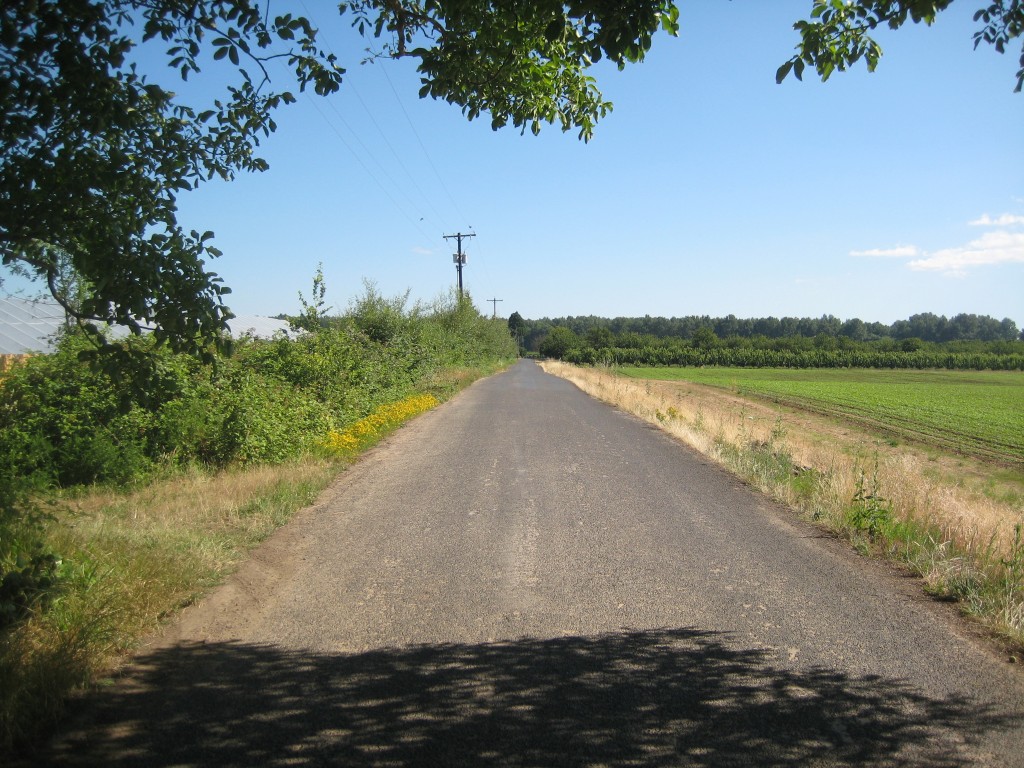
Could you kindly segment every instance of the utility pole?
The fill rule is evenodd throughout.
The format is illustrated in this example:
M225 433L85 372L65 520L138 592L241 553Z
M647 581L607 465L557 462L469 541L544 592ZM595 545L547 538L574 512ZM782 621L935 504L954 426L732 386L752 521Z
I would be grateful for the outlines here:
M503 299L492 298L492 299L486 301L492 302L493 310L492 318L496 318L496 303L503 301Z
M466 262L467 256L462 250L462 242L463 238L470 238L476 236L475 234L468 234L459 233L452 235L444 235L444 239L457 239L457 253L453 255L453 260L456 266L458 277L458 286L460 303L463 297L463 286L462 269Z

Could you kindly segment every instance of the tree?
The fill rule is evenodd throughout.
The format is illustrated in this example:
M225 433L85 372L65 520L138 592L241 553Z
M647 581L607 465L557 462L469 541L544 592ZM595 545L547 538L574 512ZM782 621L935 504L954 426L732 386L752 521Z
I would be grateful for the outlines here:
M597 350L613 346L614 342L614 338L610 329L605 326L593 326L585 333L585 340L587 344L594 349Z
M305 18L271 13L271 1L245 0L6 0L0 7L0 256L5 265L18 264L45 280L52 294L75 318L122 324L137 332L152 326L156 339L177 349L202 354L218 343L230 314L223 300L229 291L206 264L220 253L211 245L212 232L184 231L176 219L176 197L208 180L267 168L255 153L262 139L275 130L274 111L296 99L270 80L270 61L287 60L297 88L327 95L340 89L345 69L317 47L317 32ZM547 123L589 140L596 124L611 108L588 73L591 64L605 58L621 66L642 60L658 31L678 34L679 12L672 0L571 0L356 0L338 6L363 34L384 39L383 57L418 59L422 95L457 104L470 120L486 114L495 129L509 124L536 133ZM801 38L796 55L779 70L778 79L812 65L824 79L864 57L873 70L881 52L868 33L881 24L899 28L908 19L929 23L953 0L813 0L811 20L795 24ZM137 66L142 50L160 45L174 77L186 79L206 68L225 81L224 95L208 104L187 104ZM1024 0L992 0L976 16L983 24L976 37L1001 51L1024 30ZM62 260L74 270L85 290L80 304L69 300L56 281Z
M382 0L358 0L340 5L343 13L350 10L361 33L390 36L384 56L417 58L422 79L421 97L430 96L459 105L470 120L486 113L495 129L509 124L538 133L543 123L559 124L563 130L579 129L580 138L590 139L595 123L611 109L586 71L591 64L605 57L622 68L628 63L642 61L659 29L677 35L679 11L670 0L638 0L616 4L603 0L576 0L565 4L548 0L492 2L485 0L429 0L389 2Z
M517 310L509 316L507 323L511 336L518 337L523 332L526 322Z
M863 321L858 318L852 318L843 323L839 334L854 341L864 341L867 337L867 330Z
M719 346L719 339L713 329L707 326L700 326L693 334L691 338L691 343L695 348L704 349L711 349Z
M327 93L339 88L342 70L315 48L315 32L306 21L288 16L268 17L244 0L6 0L0 13L0 251L4 264L20 264L46 281L52 295L76 318L122 324L137 332L152 325L156 339L180 350L203 354L220 339L230 314L222 302L228 290L204 263L220 253L209 244L212 232L184 232L176 220L176 195L214 177L232 179L237 172L262 170L267 167L252 151L275 127L272 110L295 99L290 93L271 90L266 65L272 57L287 57L300 87ZM173 92L149 80L130 57L148 41L162 41L170 64L182 79L199 72L204 56L229 64L236 80L225 96L202 109L176 102ZM72 303L56 282L64 258L89 288L80 304Z
M871 36L872 31L883 25L896 30L908 22L932 24L939 13L947 9L954 0L814 0L810 20L798 21L794 26L801 38L796 54L778 69L776 79L781 83L791 72L800 80L807 65L814 68L824 82L836 71L843 71L863 59L869 71L875 70L883 50ZM1024 0L992 0L975 13L974 20L984 24L974 35L976 49L982 42L992 45L999 53L1004 53L1007 45L1021 36L1024 31ZM1024 87L1024 50L1022 52L1017 73L1016 93Z
M560 359L564 358L569 351L580 347L580 340L576 333L564 326L554 326L539 346L539 352L545 356Z
M322 330L328 313L332 309L325 302L326 287L323 275L323 265L321 261L313 278L311 298L308 303L300 290L298 295L302 310L299 316L290 322L293 329L311 332L317 332Z
M210 243L212 232L185 232L176 220L176 196L214 177L230 179L240 172L265 170L267 163L253 154L261 139L275 130L273 111L295 97L271 83L268 66L272 59L286 59L300 88L326 95L339 89L344 70L316 45L316 31L305 18L270 14L270 4L251 0L6 0L0 12L0 248L4 265L20 264L46 281L52 294L77 318L124 324L136 332L152 325L156 339L180 350L201 353L218 340L230 315L222 300L229 291L205 263L220 254ZM641 60L659 28L675 34L678 12L669 0L644 0L623 6L592 0L571 4L360 0L339 6L364 33L387 38L386 56L420 58L422 93L460 105L470 119L487 112L495 128L510 123L536 132L545 121L590 137L595 122L610 109L585 69L603 56L620 64ZM174 75L186 79L203 68L228 67L225 96L205 105L181 104L169 88L150 80L136 65L141 48L161 44ZM56 265L64 254L91 291L78 306L67 300L55 281Z

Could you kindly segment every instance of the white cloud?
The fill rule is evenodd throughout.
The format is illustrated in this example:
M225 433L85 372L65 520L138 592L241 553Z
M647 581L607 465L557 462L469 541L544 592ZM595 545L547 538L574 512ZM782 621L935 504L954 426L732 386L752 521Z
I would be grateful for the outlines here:
M412 248L412 252L421 255L433 255L436 251L426 248L417 246Z
M859 251L851 251L850 255L856 257L904 258L913 257L919 255L919 249L915 246L899 246L888 249L874 249Z
M1024 233L1013 233L1005 231L997 231L988 233L964 246L941 250L909 262L908 267L916 271L938 271L953 276L964 276L968 268L989 265L1013 263L1024 263Z
M969 226L1004 227L1009 227L1024 224L1024 216L1009 214L1003 214L997 218L993 218L986 213L979 218L970 222Z
M985 214L972 221L968 222L969 226L994 228L976 239L964 245L931 252L923 251L915 246L903 246L856 251L851 251L849 255L857 257L900 258L909 259L907 267L915 271L932 271L955 277L965 277L969 269L992 265L1024 263L1024 232L1014 230L1017 226L1024 225L1024 216L1006 213L996 217Z

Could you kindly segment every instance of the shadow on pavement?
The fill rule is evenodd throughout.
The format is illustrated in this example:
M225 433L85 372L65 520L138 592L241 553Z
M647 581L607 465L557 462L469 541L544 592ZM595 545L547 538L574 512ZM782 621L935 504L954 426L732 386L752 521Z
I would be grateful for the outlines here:
M35 755L34 764L133 766L267 766L360 765L541 766L572 765L688 766L825 764L956 766L970 763L1010 718L966 700L938 700L921 695L895 679L847 676L826 670L791 671L776 666L761 652L730 647L726 636L690 630L664 630L470 645L428 645L344 655L323 655L239 643L182 645L144 656L129 679L89 701L89 723L75 726L48 755Z

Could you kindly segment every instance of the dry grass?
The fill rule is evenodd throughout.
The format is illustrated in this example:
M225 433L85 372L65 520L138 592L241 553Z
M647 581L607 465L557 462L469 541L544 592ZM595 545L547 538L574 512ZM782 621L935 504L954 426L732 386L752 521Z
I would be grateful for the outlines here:
M27 354L0 354L0 375L4 374L15 366L32 356Z
M228 574L249 551L299 509L308 505L338 472L338 464L314 459L298 463L206 475L196 472L172 477L128 494L96 491L57 503L50 541L52 548L63 556L63 588L53 601L17 629L0 637L0 747L31 739L57 717L70 690L94 683L125 659L139 638Z
M717 389L689 383L645 381L618 376L608 369L577 367L556 362L544 362L544 370L572 381L582 390L658 426L705 455L735 471L764 492L824 524L849 536L863 550L883 551L907 563L921 574L929 590L958 597L969 611L1018 644L1024 642L1024 553L1014 528L1024 523L1024 510L1019 502L1005 502L984 493L978 480L988 468L925 450L890 446L885 439L816 415L774 408ZM884 531L864 523L867 506L880 515ZM873 499L859 505L853 502L858 493Z
M336 471L337 466L320 460L275 466L255 466L210 475L197 470L175 475L132 492L93 490L87 494L64 502L67 514L65 522L83 538L91 538L92 534L101 532L115 520L130 524L130 530L144 537L152 533L178 529L225 530L237 531L240 525L258 535L263 523L256 517L244 514L247 505L271 492L283 483L302 483L321 476L325 470Z

